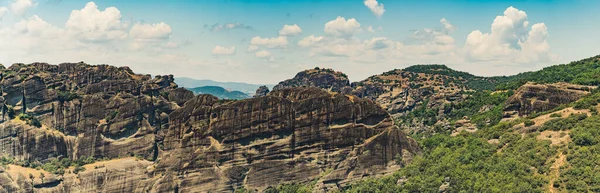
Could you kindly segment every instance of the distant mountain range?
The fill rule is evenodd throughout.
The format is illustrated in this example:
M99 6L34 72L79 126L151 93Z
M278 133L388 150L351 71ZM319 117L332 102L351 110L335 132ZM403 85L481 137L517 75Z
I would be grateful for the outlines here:
M193 88L207 86L216 86L224 88L228 90L239 91L244 93L250 96L254 95L256 89L263 85L256 84L252 84L237 82L221 82L210 80L200 80L184 77L175 78L175 81L179 86L187 88ZM267 87L271 88L275 85L266 85Z
M217 86L201 86L203 87L187 88L187 89L191 91L195 94L210 94L217 97L221 99L237 99L237 100L249 98L251 97L251 95L238 91L230 91L221 87Z

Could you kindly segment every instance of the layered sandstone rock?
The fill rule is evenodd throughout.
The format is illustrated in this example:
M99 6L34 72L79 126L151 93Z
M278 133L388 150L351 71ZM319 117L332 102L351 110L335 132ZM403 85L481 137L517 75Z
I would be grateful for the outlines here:
M584 86L564 83L546 84L538 84L530 82L518 88L512 96L507 100L505 110L505 116L509 117L514 115L525 116L535 112L541 112L554 109L555 108L562 104L567 104L573 102L590 93L590 90L597 87L591 86Z
M37 182L20 175L9 175L0 171L0 191L15 192L195 192L228 192L241 187L258 191L283 183L302 183L318 180L315 191L331 190L368 176L387 174L399 168L402 162L409 162L412 156L420 151L416 143L397 128L387 112L371 100L344 94L337 94L316 88L279 88L265 96L236 101L218 99L210 95L195 95L175 85L171 76L136 75L127 67L118 68L105 65L93 66L81 63L54 65L35 63L30 65L16 64L2 71L2 85L3 120L0 126L0 156L41 164L60 158L77 159L90 157L110 160L84 166L86 170L77 174L69 173L60 176L48 174L46 180ZM330 90L337 90L337 83L330 86ZM137 160L121 159L136 156Z
M299 73L293 78L280 83L273 89L296 87L318 87L333 92L338 92L344 94L354 95L366 99L370 99L374 101L395 118L399 118L408 114L417 107L422 105L429 109L437 109L437 120L439 120L439 124L446 124L444 106L450 103L459 103L465 100L469 95L464 91L474 91L470 86L474 82L478 82L484 84L492 84L489 80L462 72L455 71L443 65L418 65L402 70L398 69L386 72L379 75L372 76L362 81L349 84L346 83L346 77L341 75L342 73L331 70L317 69L307 70ZM403 129L407 132L416 132L431 131L433 126L424 124L423 120L415 119L410 122L402 123Z
M306 70L298 73L294 78L283 81L276 85L273 89L274 91L279 90L284 88L303 87L316 87L325 89L329 91L335 92L339 92L346 87L350 85L348 78L346 74L328 69L315 68L315 69Z
M3 146L0 155L20 158L32 161L43 161L55 155L75 159L86 157L98 157L115 158L120 156L137 155L150 158L157 153L154 147L157 140L155 134L158 128L167 128L167 114L179 107L177 103L193 97L190 91L178 89L171 76L158 76L154 77L134 74L129 68L104 65L93 66L81 63L66 63L58 65L51 65L43 63L36 63L28 65L15 64L2 72L1 88L4 99L3 120L8 120L23 112L31 115L44 126L41 130L25 124L14 124L14 121L7 121L3 124L4 128L0 132L4 137L0 138L0 142ZM42 150L32 151L33 149L52 147L54 149ZM31 155L36 152L40 155Z
M167 173L161 182L169 184L180 180L179 190L193 192L213 190L224 191L231 191L237 186L243 186L247 189L263 190L273 184L288 183L305 183L322 177L321 187L332 187L324 184L331 184L335 187L345 185L349 182L368 176L388 173L399 166L393 159L419 152L417 144L396 128L386 112L371 101L347 95L332 94L317 88L289 88L275 91L264 97L225 103L221 103L213 96L201 95L187 102L183 108L177 110L170 115L170 128L165 137L164 144L166 155L160 159L156 172ZM180 171L187 171L185 177L181 177ZM197 175L201 173L210 173L210 175ZM198 181L207 182L199 186Z

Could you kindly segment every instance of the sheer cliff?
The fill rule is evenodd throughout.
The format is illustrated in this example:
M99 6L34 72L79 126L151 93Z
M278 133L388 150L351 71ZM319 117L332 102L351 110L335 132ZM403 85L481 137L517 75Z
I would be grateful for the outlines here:
M134 74L129 68L79 63L67 63L56 65L34 63L30 64L16 64L1 70L2 106L2 122L0 126L0 154L5 165L0 170L0 191L13 192L202 192L229 192L239 188L261 191L281 183L297 183L316 182L314 191L325 191L339 188L364 177L390 173L411 161L412 156L420 152L419 145L397 128L387 112L372 101L347 94L329 92L316 88L280 88L263 96L241 100L222 100L210 95L197 95L176 85L172 76L155 76Z

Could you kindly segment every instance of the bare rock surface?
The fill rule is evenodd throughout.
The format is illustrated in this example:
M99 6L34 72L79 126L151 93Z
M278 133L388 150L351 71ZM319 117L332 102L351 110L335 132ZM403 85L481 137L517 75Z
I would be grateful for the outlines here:
M401 166L396 157L407 158L401 162L409 162L412 155L420 153L419 145L397 128L388 112L373 101L345 93L340 93L347 83L340 74L332 84L328 83L329 92L324 89L281 86L264 96L241 100L222 100L210 95L194 96L191 92L176 85L172 76L135 75L129 68L79 63L68 63L57 65L35 63L13 65L6 69L1 69L2 115L0 126L0 156L11 158L18 162L42 164L61 158L75 160L86 158L105 160L83 166L84 170L75 174L72 167L63 175L49 173L29 179L32 168L9 165L0 171L0 183L4 192L230 192L240 187L261 191L282 183L301 183L318 180L315 191L328 191L366 177L388 174ZM317 80L332 78L319 73L313 77Z

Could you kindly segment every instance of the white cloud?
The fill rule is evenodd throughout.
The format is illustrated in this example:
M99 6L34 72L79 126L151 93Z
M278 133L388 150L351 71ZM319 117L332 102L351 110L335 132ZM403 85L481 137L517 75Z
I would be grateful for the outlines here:
M443 17L440 21L440 23L444 26L444 30L448 32L451 32L457 29L457 27L453 25L448 21L444 18Z
M127 24L121 20L121 13L116 7L109 7L102 11L98 10L98 6L93 2L89 2L82 10L73 10L70 15L68 20L65 25L68 31L74 36L83 41L98 42L111 41L127 38Z
M145 48L152 48L156 51L160 51L163 48L175 48L178 46L173 42L168 42L168 40L171 36L172 31L170 26L163 22L152 24L146 24L136 23L132 28L129 33L129 37L133 39L131 46L132 50L139 50Z
M394 46L394 42L384 37L375 37L370 40L365 41L365 48L371 50L380 50L388 48L392 48Z
M288 41L286 36L281 36L274 38L262 38L259 36L255 36L257 37L252 38L250 43L253 45L261 46L265 46L269 48L274 48L279 47L283 48L287 46L288 45Z
M523 63L548 62L557 59L555 55L549 52L549 46L546 40L548 36L548 32L544 23L534 24L529 31L528 26L529 22L526 13L513 7L509 7L504 11L504 15L496 17L492 24L491 33L484 33L478 30L471 32L467 37L465 45L465 51L468 59L474 61L501 61Z
M266 58L271 56L273 55L269 52L265 50L257 52L255 54L256 57L261 58Z
M370 9L372 13L378 17L381 17L384 13L385 12L384 5L380 3L379 4L377 0L364 0L364 5Z
M253 52L257 50L258 48L258 46L254 45L249 45L247 49L247 52Z
M8 14L9 9L8 11L8 8L4 7L0 7L0 20L2 20L2 19L7 12Z
M312 56L337 57L344 57L349 59L355 61L363 60L365 56L372 56L372 58L380 59L389 54L393 50L395 42L390 40L384 37L375 37L371 39L363 41L355 38L351 39L337 38L325 38L320 40L320 44L316 44L312 50Z
M416 30L409 39L408 41L403 42L399 42L396 46L397 55L404 58L421 57L437 57L441 59L451 56L456 55L457 49L455 39L449 34L457 28L444 18L440 19L441 29L431 29L427 28L420 30Z
M130 36L137 39L166 39L170 37L172 30L171 32L171 27L163 22L159 22L161 23L151 24L142 24L138 23L133 26L130 32Z
M368 26L367 28L367 32L368 31L372 33L376 32L375 31L375 30L372 26Z
M38 4L32 1L34 0L15 0L14 2L10 4L10 8L13 13L19 16L24 16L28 10L29 9L37 5Z
M347 20L343 17L339 16L334 20L330 21L326 23L324 29L325 33L336 36L341 37L345 37L347 38L352 36L358 32L360 31L360 23L355 20L357 19L352 18Z
M306 47L314 45L319 43L325 38L322 36L317 36L311 35L307 37L299 41L298 40L298 45L302 47Z
M292 25L284 25L282 29L279 31L279 35L282 36L293 36L298 35L302 33L302 29L296 24Z
M229 48L220 46L221 45L218 45L212 50L212 54L215 55L231 55L235 53L235 47L233 46Z
M251 30L253 29L252 26L247 25L240 23L229 23L221 24L215 23L217 24L209 25L204 25L205 28L210 28L210 31L215 32L225 31L233 29L242 29Z
M176 43L172 42L167 42L165 45L165 47L170 48L176 48L180 46Z
M255 55L258 59L259 58L263 59L273 62L275 60L271 53L265 50L262 51L256 52Z

